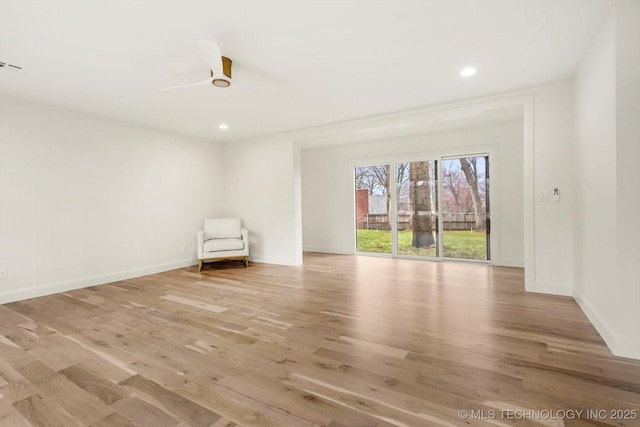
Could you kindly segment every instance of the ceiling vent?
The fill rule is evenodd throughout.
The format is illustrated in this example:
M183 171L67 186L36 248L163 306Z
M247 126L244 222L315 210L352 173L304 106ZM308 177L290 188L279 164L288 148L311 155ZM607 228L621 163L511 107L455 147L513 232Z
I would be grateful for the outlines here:
M0 61L0 70L10 70L17 71L22 70L22 67L15 65L3 62Z

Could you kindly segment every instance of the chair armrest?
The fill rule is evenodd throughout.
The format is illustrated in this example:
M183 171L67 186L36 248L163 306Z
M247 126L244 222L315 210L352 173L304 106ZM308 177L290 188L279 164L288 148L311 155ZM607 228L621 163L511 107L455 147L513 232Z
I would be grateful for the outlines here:
M203 258L203 254L204 234L204 230L199 230L197 233L197 243L198 259L202 259Z
M241 236L244 243L244 251L248 256L249 252L249 234L247 229L243 228L241 230Z

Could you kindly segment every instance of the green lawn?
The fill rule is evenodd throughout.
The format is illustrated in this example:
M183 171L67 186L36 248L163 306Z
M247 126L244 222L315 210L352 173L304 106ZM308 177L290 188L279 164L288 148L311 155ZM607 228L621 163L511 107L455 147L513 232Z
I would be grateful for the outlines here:
M444 231L444 256L454 258L475 259L482 260L486 259L486 236L484 232L459 231ZM359 252L391 253L391 232L378 230L357 230L357 244ZM407 230L399 232L399 254L409 255L436 256L435 248L421 249L412 247L412 230Z

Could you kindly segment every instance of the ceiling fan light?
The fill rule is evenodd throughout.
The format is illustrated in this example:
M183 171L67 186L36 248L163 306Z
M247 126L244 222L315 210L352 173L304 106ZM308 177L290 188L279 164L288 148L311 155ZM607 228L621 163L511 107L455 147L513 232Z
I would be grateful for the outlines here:
M213 85L219 87L229 87L231 84L231 75L232 61L228 58L223 56L221 57L222 67L222 75L218 76L212 82ZM213 78L214 73L212 69L211 74Z
M214 86L221 87L229 87L231 83L229 80L224 79L220 78L217 78L212 81L212 82Z

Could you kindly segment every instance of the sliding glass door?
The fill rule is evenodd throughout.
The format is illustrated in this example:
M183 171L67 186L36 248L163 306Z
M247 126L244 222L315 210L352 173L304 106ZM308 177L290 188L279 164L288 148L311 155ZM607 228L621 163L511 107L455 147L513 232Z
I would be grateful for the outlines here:
M356 247L358 253L368 253L398 255L402 256L440 258L438 203L438 162L434 160L355 167Z
M442 220L444 237L443 244L443 256L447 258L469 260L490 260L490 243L489 178L489 156L473 156L446 158L442 159L442 194L443 216Z
M391 200L392 182L391 172L392 168L390 164L355 167L356 230L356 252L386 254L392 254Z
M469 155L416 161L378 164L355 167L356 253L379 254L414 258L449 259L486 261L491 259L490 245L489 176L489 155Z
M434 257L439 257L438 203L437 190L437 160L422 161L401 163L396 163L396 198L397 220L395 230L398 244L397 251L399 255Z

